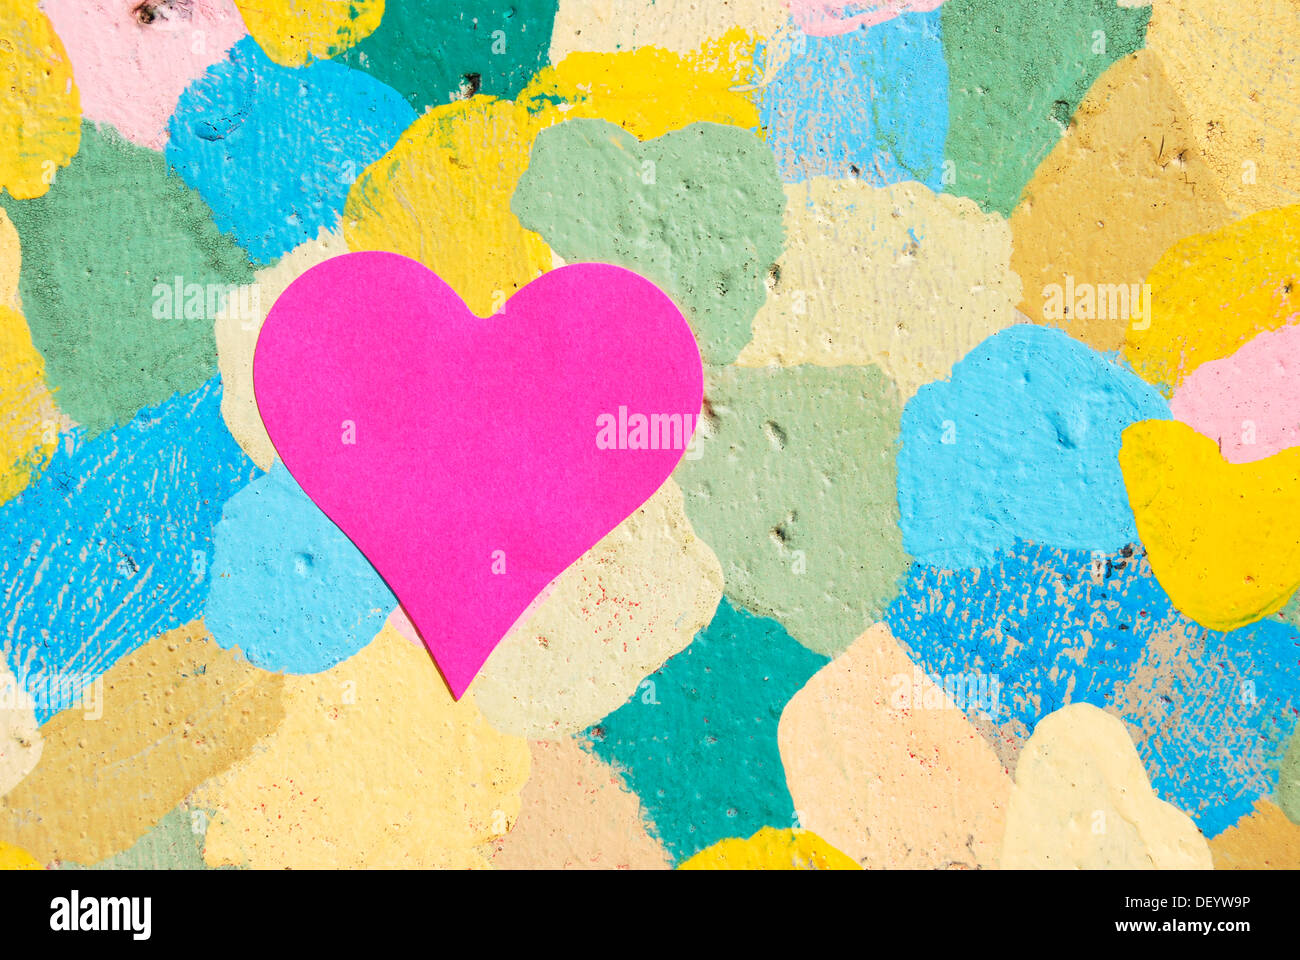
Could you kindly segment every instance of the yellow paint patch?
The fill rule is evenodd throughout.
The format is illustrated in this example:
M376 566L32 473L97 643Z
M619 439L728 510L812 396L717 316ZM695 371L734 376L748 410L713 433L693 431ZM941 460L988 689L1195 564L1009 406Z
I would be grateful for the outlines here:
M491 864L500 869L667 869L671 861L661 844L647 833L637 797L628 790L615 770L571 740L531 742L531 772L522 792L522 806L517 821L506 836L497 841Z
M621 52L649 46L688 55L703 44L737 26L760 37L770 37L786 28L790 16L782 0L711 0L708 4L694 0L614 0L596 5L589 0L559 0L552 33L550 61L556 64L574 52Z
M729 88L748 68L756 39L737 29L688 56L650 48L626 54L573 54L557 67L541 71L514 103L481 95L426 111L386 155L367 168L348 193L343 219L345 240L351 251L380 250L402 254L425 264L456 290L473 313L487 317L500 309L512 293L555 265L555 257L540 235L523 228L509 206L537 133L567 117L595 117L618 123L644 140L701 120L756 128L759 116L753 102Z
M35 718L34 703L19 686L4 656L0 656L0 799L21 783L37 765L43 751L43 738Z
M0 870L39 870L44 869L41 863L24 850L14 846L0 842Z
M624 53L571 53L555 67L541 71L520 95L521 103L544 97L566 101L565 117L601 118L619 125L644 141L695 122L706 121L756 129L760 120L753 98L732 89L753 79L753 56L757 38L736 26L718 39L705 42L695 53L681 54L651 46Z
M383 0L235 0L249 33L271 60L284 66L295 67L316 59L327 59L345 51L372 33L380 24L385 6Z
M1296 123L1300 94L1300 74L1293 63L1298 14L1294 0L1241 0L1228 5L1216 0L1155 0L1145 46L1158 55L1189 106L1193 128L1219 188L1238 216L1300 201L1300 126Z
M1048 284L1064 285L1068 274L1077 285L1143 284L1163 252L1183 237L1216 229L1234 220L1198 147L1185 105L1156 55L1145 49L1116 62L1095 84L1074 115L1072 127L1035 172L1009 222L1014 240L1011 267L1024 282L1024 299L1019 307L1032 321L1052 324L1101 352L1121 349L1132 315L1095 311L1090 315L1044 318Z
M230 766L280 723L282 677L256 669L234 653L220 649L197 621L157 637L115 664L76 706L56 714L41 729L46 742L41 762L30 776L0 801L0 838L24 847L45 863L62 859L90 865L125 850L178 804L196 785Z
M49 19L39 10L37 0L8 0L0 5L0 188L18 200L43 196L53 183L58 168L66 165L79 148L81 115L80 100L69 58Z
M696 854L678 866L678 870L855 870L862 869L852 859L812 832L765 827L748 839L725 839Z
M1300 826L1291 822L1280 808L1264 799L1256 801L1253 812L1209 842L1216 869L1300 869Z
M326 672L285 678L285 721L259 750L193 793L193 805L216 810L206 837L205 858L210 865L245 864L256 868L487 867L492 841L506 833L521 809L519 791L529 776L528 742L496 733L480 715L472 693L454 702L427 653L386 626L365 649Z
M1211 853L1204 838L1187 815L1156 797L1131 738L1120 720L1089 704L1071 704L1042 719L1020 754L1008 812L1001 866L1005 869L1212 869Z
M228 430L247 455L263 470L268 470L275 458L274 448L260 416L253 389L252 366L257 339L268 312L287 287L310 268L328 259L349 252L341 234L322 228L316 240L306 242L285 255L274 264L258 271L252 284L237 291L231 299L240 306L229 310L215 321L214 328L222 386L221 410ZM251 316L243 313L244 304L256 307Z
M953 701L911 661L884 624L877 624L812 677L783 709L778 736L782 761L800 822L866 867L923 869L996 866L1001 845L1011 781L994 752Z
M1289 449L1266 459L1233 465L1222 460L1215 442L1177 421L1144 421L1124 430L1119 458L1139 534L1155 577L1180 612L1206 627L1227 631L1246 625L1280 609L1300 584L1300 543L1295 524L1300 514L1300 448Z
M557 111L549 105L534 113L512 102L479 96L428 111L404 133L393 149L365 170L350 190L344 210L344 236L351 251L376 250L394 252L422 262L456 290L473 312L484 317L499 311L511 294L552 267L552 253L539 235L524 229L510 209L510 198L527 164L532 142L539 131L560 119Z
M60 424L59 415L45 381L45 361L34 345L25 318L11 307L0 306L0 402L0 504L10 500L28 486L33 476L45 467L57 448Z
M21 301L19 295L19 288L21 268L21 245L16 229L5 210L0 207L0 306L6 306L15 310L21 310Z
M494 651L475 682L476 700L485 717L499 730L522 737L554 739L568 736L600 720L632 696L643 678L685 647L711 620L723 591L723 575L720 563L709 547L697 538L685 514L683 496L677 484L670 479L650 500L567 569L528 617L511 631Z
M1149 329L1139 330L1129 326L1123 355L1143 379L1171 390L1201 364L1230 355L1260 331L1277 329L1300 315L1300 205L1256 214L1217 231L1186 238L1165 252L1149 275L1152 307Z
M911 181L877 189L859 180L820 177L786 187L786 245L766 300L753 321L753 338L736 361L739 366L878 364L893 380L906 400L923 384L950 376L952 364L993 333L1020 320L1013 307L1021 298L1020 281L1011 270L1011 233L1003 217L983 214L971 199L936 194Z

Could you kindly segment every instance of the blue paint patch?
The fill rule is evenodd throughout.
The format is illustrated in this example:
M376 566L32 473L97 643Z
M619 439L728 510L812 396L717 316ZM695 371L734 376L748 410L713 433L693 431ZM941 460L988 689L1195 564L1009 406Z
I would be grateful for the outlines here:
M1178 613L1152 574L1140 547L1106 555L1021 543L985 568L948 571L915 563L885 619L895 637L937 683L951 675L975 673L997 678L1002 688L996 710L986 702L965 703L966 713L997 742L1023 743L1042 718L1069 703L1090 703L1124 718L1158 795L1192 816L1206 836L1213 837L1250 812L1256 799L1273 791L1300 702L1300 630L1275 621L1263 621L1227 634L1204 629Z
M305 494L278 460L269 472L228 501L216 530L211 588L204 616L207 628L222 648L239 647L250 662L263 669L294 674L320 673L359 651L373 639L398 601L362 553Z
M218 228L233 234L258 263L266 264L338 223L350 186L367 166L387 152L417 116L402 96L366 74L326 60L295 69L276 65L249 36L233 47L227 60L215 65L185 90L170 123L166 160L212 208Z
M80 692L121 658L163 632L198 619L207 590L213 531L224 502L260 473L228 434L220 413L221 383L216 377L197 390L143 410L127 424L88 440L82 427L68 432L40 481L0 508L0 579L4 584L0 640L10 668L35 701L38 722L73 704Z
M819 175L845 179L855 175L876 186L905 181L918 181L937 192L942 189L944 146L947 135L949 78L940 33L941 12L904 14L872 27L830 37L798 36L794 53L771 82L762 89L760 116L784 182L797 183Z
M789 829L795 815L778 749L777 730L783 707L817 670L830 661L798 644L777 622L736 609L724 596L710 624L685 649L644 681L628 702L585 733L595 753L624 772L630 788L640 797L650 824L677 863L723 839L750 836L766 825Z
M899 505L904 549L922 563L952 569L981 566L1019 539L1075 549L1114 550L1139 538L1118 461L1122 430L1136 421L1171 418L1167 403L1157 390L1059 330L1019 324L989 337L954 367L950 380L924 385L906 405L902 416L898 474Z

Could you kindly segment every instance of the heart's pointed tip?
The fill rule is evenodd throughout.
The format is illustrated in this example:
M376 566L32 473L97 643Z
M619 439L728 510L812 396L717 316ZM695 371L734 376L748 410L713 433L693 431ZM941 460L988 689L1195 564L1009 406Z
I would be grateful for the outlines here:
M443 664L435 654L433 659L454 701L459 702L463 697L478 674L481 663L471 668L464 664Z

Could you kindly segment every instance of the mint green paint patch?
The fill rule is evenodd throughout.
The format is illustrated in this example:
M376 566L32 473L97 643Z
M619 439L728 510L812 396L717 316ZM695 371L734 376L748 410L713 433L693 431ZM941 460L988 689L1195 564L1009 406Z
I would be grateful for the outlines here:
M727 368L707 370L704 414L696 444L673 474L685 494L685 509L697 534L714 550L723 565L726 595L756 614L778 620L794 638L816 653L833 656L843 651L875 621L894 597L909 560L902 548L896 492L896 458L901 408L897 390L875 366Z
M246 253L215 227L210 208L180 178L168 172L161 154L128 143L110 127L101 128L84 122L80 150L44 197L5 205L20 237L22 252L20 292L35 346L45 358L48 380L60 408L93 436L112 426L127 423L139 409L198 388L217 372L213 322L231 288L254 279Z
M1293 627L1300 628L1300 591L1297 594L1293 595L1283 608L1272 615L1272 619L1285 623Z
M944 184L948 192L974 198L984 210L1009 215L1039 164L1056 144L1092 83L1115 62L1143 47L1151 7L1119 8L1114 0L1061 0L1048 4L1032 0L948 0L942 7L942 39L950 78L948 127Z
M512 100L540 68L549 65L548 56L557 4L556 0L514 0L510 3L486 0L387 0L382 20L375 31L335 59L367 73L396 90L418 112L476 92Z
M644 143L618 126L601 120L573 119L542 132L534 143L528 168L512 198L512 210L526 228L537 231L564 260L613 263L634 270L662 287L685 314L693 329L705 364L731 363L751 338L753 317L766 298L766 277L783 250L785 197L771 150L750 132L726 125L699 122Z
M209 869L202 856L207 827L214 812L181 805L166 815L127 850L89 867L70 862L62 865L63 869L126 870L202 870Z
M1291 736L1290 743L1281 765L1276 797L1279 806L1293 823L1300 824L1300 726Z

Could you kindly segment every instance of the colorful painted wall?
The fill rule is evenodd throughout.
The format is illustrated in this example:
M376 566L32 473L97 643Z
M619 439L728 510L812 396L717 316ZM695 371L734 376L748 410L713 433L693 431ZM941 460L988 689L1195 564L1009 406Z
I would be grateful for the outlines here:
M1300 11L1293 0L597 0L0 0L0 868L701 867L1296 867L1300 858L1300 289ZM695 437L668 479L561 574L504 636L462 696L454 697L392 584L326 515L277 455L254 392L253 355L268 313L294 281L331 258L358 252L400 253L434 271L478 317L492 317L535 278L583 260L629 268L665 292L688 322L702 360L704 400ZM455 592L456 533L491 509L442 486L396 536L444 568L412 586L460 624L484 599ZM529 352L495 326L472 349L491 382L544 403L549 386L526 375ZM423 460L457 462L422 430L406 369L374 387ZM383 462L342 493L393 522L395 480ZM333 288L331 303L364 318L391 293L380 281ZM558 539L583 519L553 502L531 505ZM468 433L496 414L471 388L456 407ZM614 322L633 332L647 317L631 299Z

